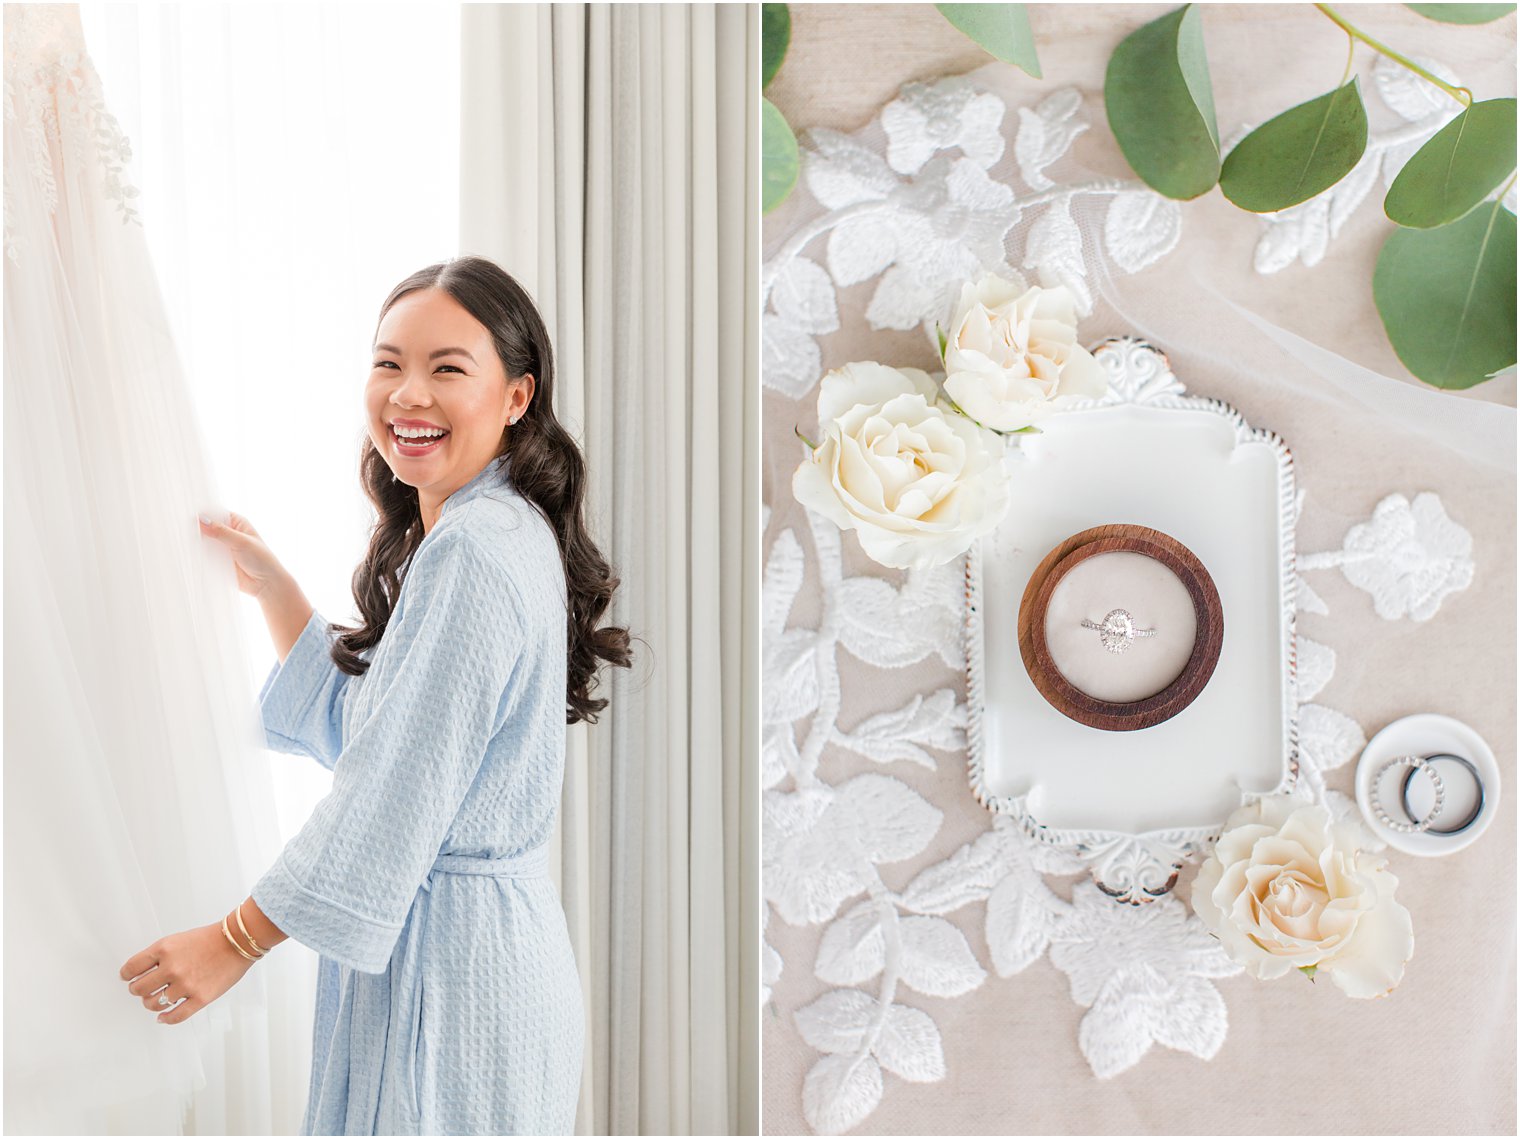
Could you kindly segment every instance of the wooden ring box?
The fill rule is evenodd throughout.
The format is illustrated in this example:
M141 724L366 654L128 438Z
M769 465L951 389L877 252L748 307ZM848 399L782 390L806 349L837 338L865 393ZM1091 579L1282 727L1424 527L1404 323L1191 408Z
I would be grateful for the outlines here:
M1218 590L1201 561L1178 540L1160 531L1131 523L1097 526L1072 535L1050 551L1034 570L1023 594L1018 617L1018 640L1025 667L1038 692L1058 711L1081 724L1107 731L1129 731L1155 726L1179 714L1200 695L1215 670L1222 646L1224 622ZM1134 702L1119 703L1094 697L1078 688L1058 669L1046 642L1046 612L1054 589L1071 569L1094 555L1117 552L1135 553L1157 560L1177 577L1193 603L1196 626L1192 651L1180 673L1165 688Z

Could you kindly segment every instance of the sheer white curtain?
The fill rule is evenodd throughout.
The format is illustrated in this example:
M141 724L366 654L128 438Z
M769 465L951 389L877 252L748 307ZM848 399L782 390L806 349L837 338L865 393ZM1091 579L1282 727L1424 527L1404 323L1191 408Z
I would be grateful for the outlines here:
M357 474L369 346L380 301L405 274L454 253L458 222L458 7L445 6L82 4L76 7L107 105L132 147L124 173L143 224L129 245L115 208L71 166L59 182L59 248L38 239L32 260L6 267L6 1130L65 1133L297 1133L307 1094L315 955L288 941L220 1000L179 1027L159 1027L114 974L126 957L162 934L216 920L242 898L332 779L308 760L262 751L253 700L274 656L261 618L193 525L196 509L236 510L251 519L324 613L353 619L349 577L362 552L370 514ZM7 211L22 216L27 184L12 185L13 131L6 123ZM82 695L63 717L43 717L45 696L68 689ZM19 8L74 13L76 6L6 5L7 26ZM36 937L69 947L42 955Z
M557 869L590 1002L587 1064L578 1129L583 1133L754 1133L757 1116L758 915L758 577L757 174L758 10L754 5L468 5L463 14L461 250L493 258L522 280L543 307L559 357L560 414L586 449L593 530L623 578L612 616L640 638L635 669L611 679L609 709L597 726L573 731Z

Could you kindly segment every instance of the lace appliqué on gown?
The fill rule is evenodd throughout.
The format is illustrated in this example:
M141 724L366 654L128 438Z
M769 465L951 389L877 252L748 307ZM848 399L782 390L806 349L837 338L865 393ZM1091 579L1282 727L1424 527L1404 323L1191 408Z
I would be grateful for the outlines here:
M127 165L132 157L131 144L106 105L101 80L86 51L76 9L63 5L5 5L5 73L3 99L6 130L19 132L26 150L25 172L35 181L49 216L57 210L57 163L69 162L83 169L90 158L98 158L104 195L116 205L124 222L142 223L131 201L140 192L127 178ZM4 190L4 251L9 260L16 264L29 242L16 215L15 192L8 167Z

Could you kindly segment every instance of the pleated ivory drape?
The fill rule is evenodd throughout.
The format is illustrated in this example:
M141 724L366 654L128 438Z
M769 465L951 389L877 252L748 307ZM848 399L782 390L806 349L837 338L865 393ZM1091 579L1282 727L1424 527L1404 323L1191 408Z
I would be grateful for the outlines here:
M730 1134L756 1131L758 996L758 573L757 176L758 8L737 5L465 5L462 18L461 252L491 257L519 278L542 307L558 356L558 414L583 443L589 472L588 511L593 531L623 578L611 615L637 636L635 669L610 678L610 706L598 725L572 729L556 869L588 998L588 1049L578 1129L581 1133Z

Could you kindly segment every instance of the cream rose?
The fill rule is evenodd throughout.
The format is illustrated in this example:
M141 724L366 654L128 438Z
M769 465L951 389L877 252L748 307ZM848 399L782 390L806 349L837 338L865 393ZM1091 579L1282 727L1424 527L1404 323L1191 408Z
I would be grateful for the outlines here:
M1092 355L1077 343L1076 315L1073 297L1065 287L1046 289L988 274L963 287L944 346L945 392L966 415L996 432L1018 431L1081 397L1101 397L1107 389L1107 376Z
M819 387L818 410L821 439L793 476L795 498L845 529L854 529L866 554L883 565L918 569L948 562L964 553L975 539L991 531L1006 513L1009 496L1000 440L964 418L936 407L937 389L928 374L916 369L896 369L873 362L856 362L825 374Z
M1228 955L1259 979L1275 979L1295 969L1327 973L1347 995L1363 998L1384 996L1398 984L1414 948L1410 913L1393 897L1397 881L1384 859L1360 848L1367 836L1357 819L1336 823L1327 809L1286 796L1268 796L1236 811L1194 881L1192 901L1196 914L1220 939Z

